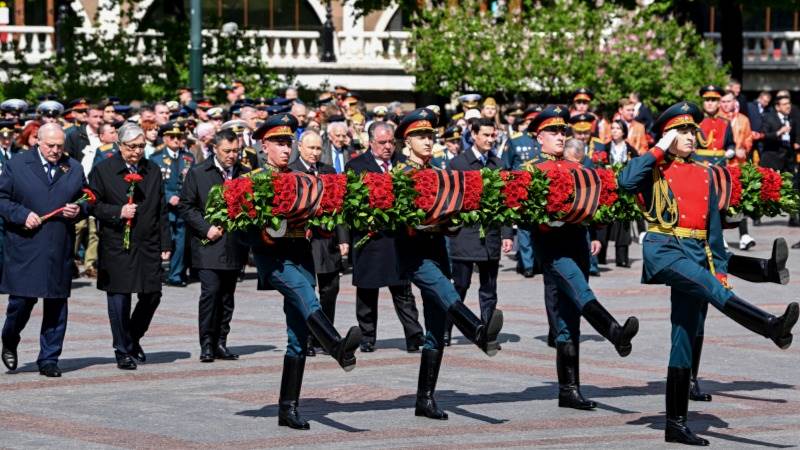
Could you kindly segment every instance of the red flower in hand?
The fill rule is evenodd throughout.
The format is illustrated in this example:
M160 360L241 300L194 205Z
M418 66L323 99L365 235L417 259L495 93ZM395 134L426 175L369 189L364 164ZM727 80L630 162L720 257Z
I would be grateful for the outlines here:
M124 181L129 184L134 184L139 183L143 181L143 177L140 174L136 173L129 173L124 176Z

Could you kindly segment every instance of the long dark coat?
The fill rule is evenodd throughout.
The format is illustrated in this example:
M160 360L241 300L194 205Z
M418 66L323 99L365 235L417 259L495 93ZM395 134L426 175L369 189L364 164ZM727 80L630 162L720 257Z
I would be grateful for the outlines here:
M99 220L98 289L115 293L146 293L161 291L161 252L172 250L166 206L159 167L144 158L139 163L138 173L143 176L143 181L137 184L134 191L134 201L138 206L131 228L131 245L129 250L123 250L123 239L125 220L120 218L122 206L127 203L128 184L124 179L129 170L119 154L96 165L90 174L90 186L98 198L92 214Z
M211 226L204 218L204 212L209 192L213 186L223 184L224 178L214 163L215 158L211 157L190 169L183 184L177 209L179 214L185 221L190 235L191 257L192 267L197 269L240 270L247 256L247 250L236 236L226 233L218 240L203 245L201 241L206 239L207 233ZM249 171L238 162L233 168L233 178Z
M85 178L81 163L65 155L58 162L53 182L49 182L37 149L31 149L5 163L0 179L0 214L5 222L4 260L0 282L0 293L39 298L66 298L70 296L72 280L72 256L74 245L74 220L67 219L62 216L53 217L34 230L25 230L24 225L29 213L33 212L41 216L76 200L82 195L81 190L85 185Z
M478 261L499 260L501 251L501 233L499 228L488 228L484 230L484 237L480 238L480 225L462 227L455 235L449 238L450 246L449 250L451 259L459 261ZM475 156L473 150L469 148L458 155L450 161L450 170L464 171L479 170L485 167ZM499 170L503 168L503 164L501 160L492 154L487 160L485 168Z
M339 243L349 243L349 234L346 227L342 226L337 226L332 234L324 234L318 230L312 230L311 245L312 255L314 260L315 272L319 274L333 273L342 270L343 266L341 253L339 249ZM300 158L290 163L288 167L293 171L300 172L309 173ZM317 169L319 174L336 174L335 169L331 166L321 163L317 163Z
M365 244L359 248L352 246L353 271L352 284L357 287L368 288L377 288L403 284L407 282L401 278L395 243L395 237L392 233L378 232ZM346 169L360 174L366 172L383 173L382 169L378 166L372 153L369 151L349 161L346 165ZM357 243L365 234L352 230L351 235L353 245Z

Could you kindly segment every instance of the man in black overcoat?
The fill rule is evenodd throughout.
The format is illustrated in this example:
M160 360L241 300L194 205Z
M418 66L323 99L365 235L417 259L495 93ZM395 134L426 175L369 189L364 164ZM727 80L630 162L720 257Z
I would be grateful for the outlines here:
M161 299L162 261L168 260L171 253L171 240L160 170L155 164L144 158L145 136L140 127L131 124L122 128L119 133L120 153L96 165L90 174L90 188L98 196L92 212L99 222L98 289L107 292L108 310L117 365L121 370L135 370L138 362L143 363L147 358L139 342L148 328ZM124 178L130 174L139 174L143 180L134 185L133 202L128 204L129 183ZM124 231L127 221L131 220L129 249L124 248ZM137 293L138 302L131 315L131 295Z
M213 187L250 171L239 160L240 149L239 139L234 131L228 129L217 132L213 141L214 156L189 170L181 191L178 212L187 224L191 240L192 267L196 269L201 285L199 304L199 334L201 350L200 358L201 362L213 362L215 358L229 360L238 359L238 355L231 353L227 347L227 339L234 310L234 296L238 275L247 256L247 250L233 234L224 233L222 228L211 224L204 219L204 211L209 192Z
M474 264L478 266L480 283L479 290L479 302L482 321L488 323L497 305L497 282L501 250L510 251L513 244L513 230L503 228L503 237L501 241L501 230L497 228L488 228L483 230L483 237L479 224L462 228L449 239L449 251L454 285L463 302L470 287ZM492 153L492 149L494 145L496 132L494 121L483 118L472 123L471 132L473 139L473 146L467 149L450 161L450 170L467 171L486 169L499 170L503 167L502 161ZM445 345L449 345L452 323L448 323L445 333Z
M339 283L340 273L343 268L342 259L349 252L349 236L346 226L337 226L332 234L312 229L312 235L310 240L316 275L321 308L330 321L334 322L336 302L340 287ZM312 130L302 133L298 147L298 158L287 165L291 170L317 176L323 174L337 174L332 166L319 162L322 154L322 140L320 135ZM308 356L316 356L316 349L321 346L311 335L307 352Z
M356 313L363 338L361 345L361 352L373 352L376 336L378 290L382 287L389 287L397 314L403 327L408 351L417 351L424 341L423 331L418 319L419 315L409 281L401 279L397 262L395 238L391 233L378 232L365 244L359 248L354 246L353 251L353 284L356 288ZM387 123L379 122L370 127L369 137L370 150L348 162L346 168L357 173L372 172L377 173L388 172L392 169L395 144L393 127ZM364 234L353 231L352 242L356 243L363 238Z
M67 323L67 299L70 295L72 279L72 251L74 243L74 222L81 208L74 203L80 196L85 183L84 172L79 162L63 152L64 134L59 124L44 124L38 132L39 146L6 162L0 177L0 213L6 226L5 246L0 292L10 295L2 335L2 361L9 370L15 370L18 363L17 349L21 334L39 297L43 299L43 316L40 337L40 351L37 361L40 374L50 377L60 377L61 373L57 363L62 350ZM63 212L45 221L40 217L62 206Z

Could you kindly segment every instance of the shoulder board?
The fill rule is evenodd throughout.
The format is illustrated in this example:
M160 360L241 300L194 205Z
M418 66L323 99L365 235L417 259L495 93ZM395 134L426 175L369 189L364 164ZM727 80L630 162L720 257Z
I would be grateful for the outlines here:
M512 132L510 136L510 139L515 139L520 137L524 134L522 132L516 131L514 132Z
M444 157L444 149L440 148L434 148L432 153L432 157L435 158L440 158Z
M251 177L264 171L264 169L262 168L258 168L251 170L241 176L245 177Z
M163 143L159 145L155 148L156 151L160 151L164 149L167 146Z
M248 146L243 149L243 152L253 154L257 154L257 151L252 147Z
M113 144L109 143L105 144L104 144L98 147L98 150L103 151L107 151L112 149L113 148Z

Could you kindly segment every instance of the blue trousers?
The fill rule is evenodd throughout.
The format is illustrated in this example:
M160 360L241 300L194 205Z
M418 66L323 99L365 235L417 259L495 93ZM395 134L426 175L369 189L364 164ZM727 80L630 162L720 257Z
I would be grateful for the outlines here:
M310 272L300 264L286 259L254 252L254 259L259 273L265 274L268 283L284 296L284 310L287 326L287 346L286 355L299 357L305 355L309 335L309 331L306 323L309 316L321 308L314 286L315 286L314 274Z
M519 228L517 231L517 265L524 270L532 270L534 267L534 253L530 230Z
M696 337L703 334L705 320L709 303L721 310L734 293L725 288L711 273L707 268L687 258L682 258L659 272L654 277L654 281L663 283L671 287L671 322L672 326L671 337L672 342L669 363L669 367L691 368L692 356L692 345Z
M134 344L139 342L148 329L161 298L161 292L137 294L138 300L135 308L131 314L132 293L107 293L107 301L108 313L112 334L113 344L115 355L119 357L132 354Z
M461 297L449 279L442 274L441 262L426 258L421 260L417 265L407 270L403 277L408 279L420 289L424 310L423 310L426 332L424 348L429 349L444 349L445 320L449 309L455 302L461 301Z
M46 363L56 363L62 351L67 325L68 306L66 298L43 299L43 316L40 333L40 352L37 359L37 364L41 367ZM20 341L20 335L30 318L33 307L37 302L37 298L10 295L6 314L6 318L2 332L2 344L7 347L16 348Z
M173 243L173 251L170 258L170 266L168 276L168 281L175 283L184 281L186 268L184 258L185 251L186 233L185 222L180 218L175 220L170 220L170 230Z

